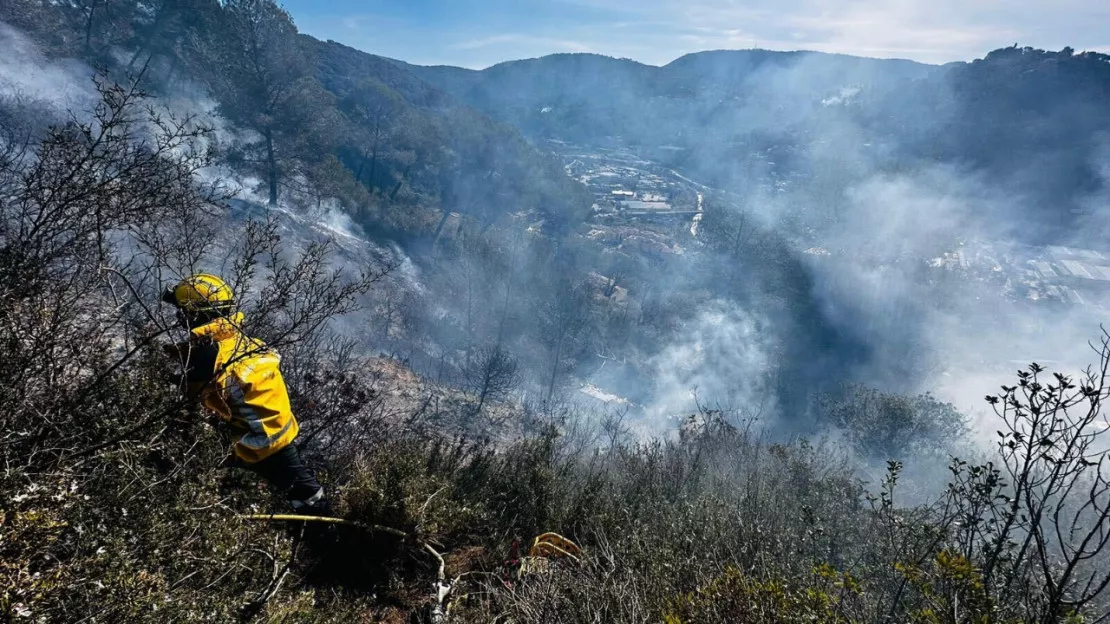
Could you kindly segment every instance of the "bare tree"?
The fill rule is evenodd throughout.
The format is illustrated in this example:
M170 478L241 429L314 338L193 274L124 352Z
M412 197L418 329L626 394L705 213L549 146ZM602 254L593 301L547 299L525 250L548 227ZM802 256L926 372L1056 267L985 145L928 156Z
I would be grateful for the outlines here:
M478 349L465 372L466 382L476 400L471 417L478 418L487 403L501 400L519 384L518 366L516 358L497 345Z
M617 271L605 278L605 282L603 288L603 295L607 298L612 297L619 285L626 279L627 275L622 271Z
M907 520L911 512L896 510L885 498L882 507L892 552L898 548L903 573L884 615L890 621L910 605L954 614L952 621L962 621L992 610L1022 621L1049 623L1075 618L1103 622L1110 614L1110 486L1107 461L1107 422L1101 406L1108 393L1107 374L1110 369L1110 335L1105 334L1096 346L1100 362L1077 379L1060 373L1049 374L1036 363L1019 372L1017 386L1003 386L1001 393L987 397L1003 427L997 432L1000 463L974 464L955 458L950 468L953 476L945 497L923 522ZM910 547L916 534L921 536L916 547Z
M577 344L582 335L588 328L587 318L588 300L587 289L584 284L560 280L555 288L543 302L541 310L542 336L550 351L550 373L547 380L546 400L550 402L553 398L559 377L566 367L565 359Z
M702 238L718 249L734 259L739 258L752 241L757 231L753 220L745 208L725 203L720 203L706 199L703 220L699 230L705 234Z
M1031 561L1040 584L1039 621L1055 621L1072 613L1081 613L1106 591L1110 581L1110 479L1107 452L1107 420L1101 405L1108 393L1107 374L1110 369L1110 334L1104 333L1097 349L1101 361L1078 381L1059 373L1044 381L1045 368L1034 364L1019 373L1018 386L1004 387L1002 393L987 398L1006 427L999 434L999 445L1008 487L1002 490L1006 504L991 508L981 530L985 582L999 582L1002 592L1023 580L1025 562ZM1110 605L1103 601L1096 620L1110 616Z

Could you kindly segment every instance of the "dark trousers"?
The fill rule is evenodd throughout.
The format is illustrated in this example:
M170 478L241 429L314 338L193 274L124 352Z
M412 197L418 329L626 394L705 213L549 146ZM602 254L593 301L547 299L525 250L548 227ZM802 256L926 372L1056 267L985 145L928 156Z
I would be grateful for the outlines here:
M291 444L274 454L259 462L243 466L262 477L290 501L305 501L319 491L322 487L316 479L312 470L304 464L295 446Z

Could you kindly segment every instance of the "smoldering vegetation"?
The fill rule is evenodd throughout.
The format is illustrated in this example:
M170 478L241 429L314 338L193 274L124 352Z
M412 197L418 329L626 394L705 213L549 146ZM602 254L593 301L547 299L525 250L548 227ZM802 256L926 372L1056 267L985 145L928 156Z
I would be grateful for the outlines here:
M1097 331L1100 306L1028 305L1037 279L1021 275L1030 249L1052 244L1098 249L1104 183L1106 115L1097 104L1107 88L1104 58L1097 54L1047 53L1017 47L993 52L983 60L940 67L804 53L718 52L690 55L661 68L589 55L566 55L503 64L481 72L443 68L413 68L419 74L533 136L596 146L622 145L666 167L674 167L718 192L708 203L699 265L725 265L717 272L750 284L743 296L731 291L721 278L713 287L755 315L777 298L787 299L791 315L817 328L794 345L787 325L778 337L785 351L806 352L809 360L827 363L815 377L827 379L842 375L905 393L940 388L968 358L957 354L972 341L981 357L973 366L982 369L1024 358L1051 357L1070 367L1084 364L1087 355L1075 347ZM961 251L964 258L989 246L990 266L963 268L956 275L927 268L930 260ZM696 262L663 272L667 283L697 283ZM750 249L763 238L779 238L783 258L759 257ZM973 396L953 388L945 395L968 410ZM976 340L982 331L1007 333L1008 339ZM800 292L783 283L782 272L802 287ZM1044 332L1045 323L1052 323L1059 331Z
M48 621L136 619L140 621L420 619L435 602L436 567L419 545L446 553L449 621L587 622L880 621L1099 621L1106 613L1105 347L1098 328L1103 189L1105 57L1009 48L972 63L937 67L810 54L714 53L683 58L662 69L593 56L558 56L482 71L414 67L299 35L289 15L267 0L236 2L42 4L18 1L0 8L0 37L17 53L0 58L0 289L2 431L4 615ZM278 508L250 477L219 470L222 444L178 398L156 344L177 332L153 302L163 284L195 270L219 271L237 286L250 329L278 348L303 433L298 443L331 487L341 516L403 530L414 542L342 528L329 537L245 522L238 514ZM518 567L532 536L556 530L583 545L582 559ZM617 204L613 190L631 194L639 204Z

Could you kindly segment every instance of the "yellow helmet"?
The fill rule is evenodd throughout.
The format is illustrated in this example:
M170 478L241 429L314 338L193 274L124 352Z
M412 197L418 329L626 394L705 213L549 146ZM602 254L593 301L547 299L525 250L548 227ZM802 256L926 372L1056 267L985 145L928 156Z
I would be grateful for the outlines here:
M220 278L210 274L200 273L186 277L164 292L162 300L186 312L225 311L235 306L234 295L230 286Z

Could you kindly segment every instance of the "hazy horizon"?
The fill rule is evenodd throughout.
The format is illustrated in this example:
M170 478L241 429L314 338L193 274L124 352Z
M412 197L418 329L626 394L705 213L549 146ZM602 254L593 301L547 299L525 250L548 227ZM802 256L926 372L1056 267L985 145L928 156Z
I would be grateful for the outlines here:
M1000 6L980 0L970 2L905 0L895 3L794 0L784 3L755 2L743 5L723 0L680 3L670 0L558 0L543 3L496 0L462 3L427 0L401 4L376 1L359 3L343 0L323 6L303 0L290 0L284 4L302 32L376 54L423 65L448 65L480 70L507 61L535 58L558 53L593 53L660 66L689 53L713 50L763 49L777 51L801 50L936 64L980 58L991 50L1014 45L1056 50L1069 46L1080 51L1110 51L1110 42L1100 25L1110 23L1110 7L1095 0L1071 0L1053 5L1022 0Z

